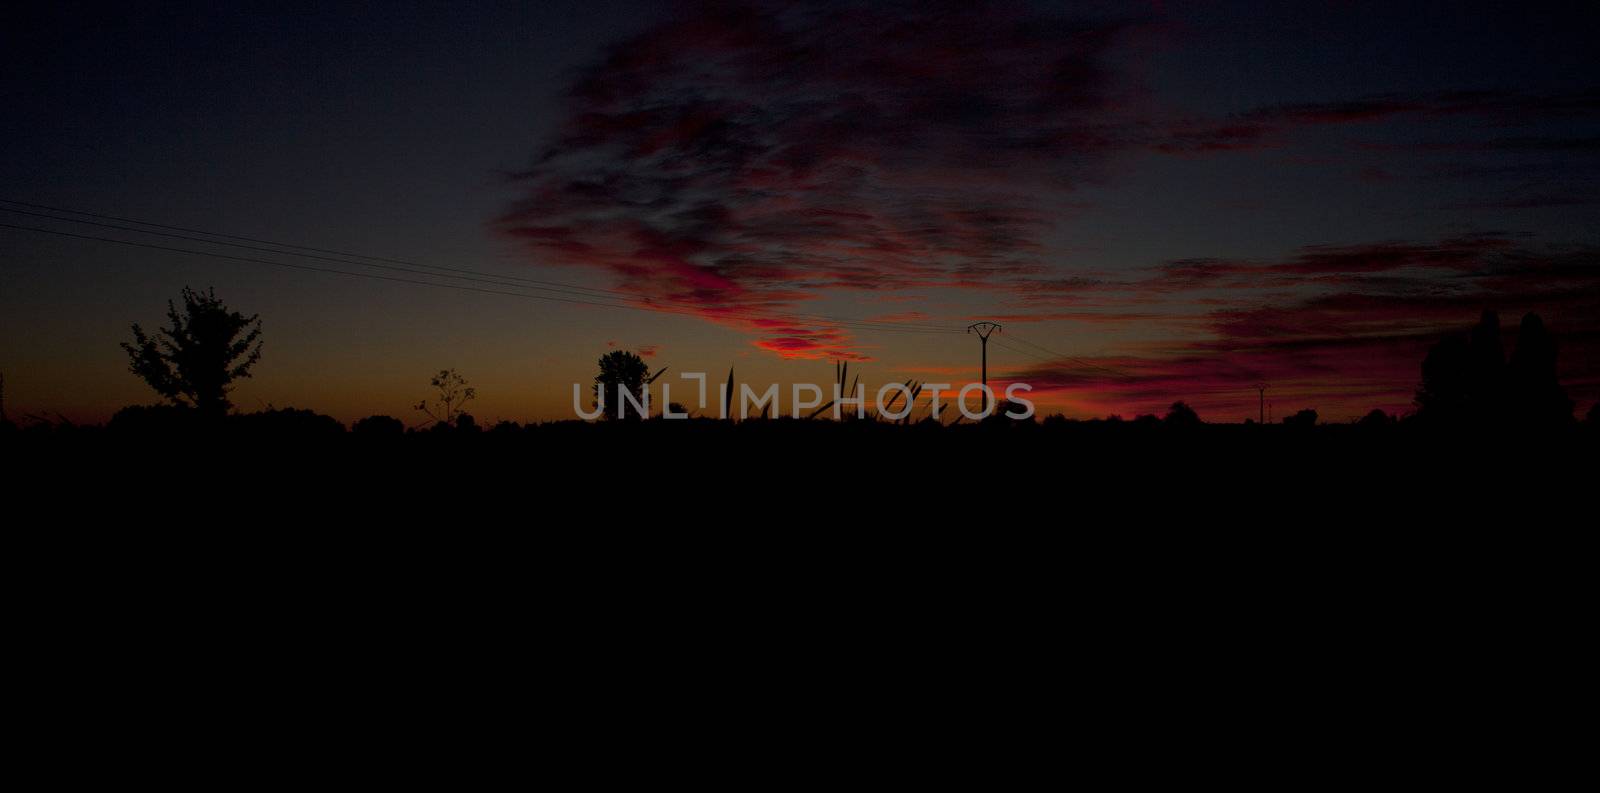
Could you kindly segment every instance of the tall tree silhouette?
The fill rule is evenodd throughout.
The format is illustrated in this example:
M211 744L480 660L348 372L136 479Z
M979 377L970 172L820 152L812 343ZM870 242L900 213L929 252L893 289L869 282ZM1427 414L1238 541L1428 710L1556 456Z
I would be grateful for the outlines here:
M169 326L161 328L155 337L148 336L138 323L133 325L134 343L120 344L130 357L130 371L141 378L159 394L177 405L195 408L200 414L212 417L224 415L232 405L226 397L234 380L248 377L261 355L259 315L246 316L229 310L210 288L204 294L185 286L181 294L184 305L181 315L172 302L168 301Z
M1537 314L1529 313L1523 317L1518 333L1516 346L1506 371L1506 391L1512 415L1521 422L1536 424L1555 424L1571 422L1574 404L1559 383L1556 369L1557 343Z
M1504 415L1504 354L1500 335L1498 314L1492 310L1484 310L1479 321L1465 337L1454 333L1431 348L1422 365L1422 383L1415 398L1420 416L1434 421L1455 422L1482 422L1498 420Z
M1420 417L1433 421L1491 424L1544 424L1571 421L1573 406L1556 378L1556 342L1537 314L1525 314L1518 332L1516 348L1508 365L1504 356L1497 313L1485 310L1478 324L1465 336L1451 335L1431 348L1422 365L1422 382L1415 398Z
M626 390L642 403L642 397L649 372L647 364L636 354L622 350L616 350L602 356L598 361L599 372L595 379L596 404L604 407L604 418L615 419L622 415L622 392ZM625 418L641 418L630 410Z

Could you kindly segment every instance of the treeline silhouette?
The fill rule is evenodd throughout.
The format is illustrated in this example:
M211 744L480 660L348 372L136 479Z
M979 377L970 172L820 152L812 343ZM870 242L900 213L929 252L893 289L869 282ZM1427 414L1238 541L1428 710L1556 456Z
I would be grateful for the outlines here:
M1600 420L1574 421L1555 376L1554 342L1536 318L1525 319L1510 358L1499 357L1492 313L1470 331L1441 340L1426 358L1414 412L1400 418L1377 411L1350 423L1325 423L1308 407L1274 424L1211 423L1181 400L1163 414L1078 420L1054 415L1018 421L997 414L978 422L915 413L902 420L770 417L662 419L657 405L646 418L481 423L468 411L478 395L466 376L446 367L426 381L431 393L403 416L374 415L350 424L306 409L230 410L229 389L262 359L259 319L231 311L211 294L185 289L182 306L169 306L167 325L126 345L130 369L166 401L121 409L104 425L80 426L59 417L33 416L0 428L0 478L25 502L73 519L99 513L93 525L125 531L153 520L207 537L237 527L317 533L296 559L329 542L348 561L385 546L390 526L458 532L472 514L523 530L535 542L604 537L596 530L660 528L687 522L730 532L767 525L815 524L874 541L879 549L914 547L930 530L984 527L1059 531L1069 546L1092 555L1097 543L1134 544L1146 527L1189 532L1176 546L1237 556L1241 552L1200 539L1221 523L1257 528L1256 547L1271 549L1282 532L1294 530L1304 552L1324 544L1302 530L1318 526L1341 534L1380 531L1418 566L1465 531L1494 527L1559 526L1592 509ZM639 393L657 375L636 354L611 351L597 365L596 386L607 384L605 404L614 407L618 387ZM1181 554L1163 562L1172 573L1198 585L1207 578ZM1335 558L1370 557L1368 546L1350 545ZM836 381L857 381L841 363Z
M895 420L881 418L826 420L827 404L807 418L770 417L767 412L738 422L706 418L664 420L657 405L646 418L621 398L626 391L636 400L667 368L652 372L640 356L624 351L607 352L597 363L592 408L603 408L600 421L569 420L527 424L504 421L482 427L467 409L477 390L455 369L442 369L428 381L435 394L413 406L421 421L376 414L347 426L330 416L291 407L232 413L228 395L237 380L249 377L262 355L261 320L230 310L213 292L184 288L181 292L182 308L168 302L168 324L151 335L135 323L132 343L123 343L131 372L149 385L167 404L123 407L103 426L79 426L59 417L29 416L22 426L0 416L0 432L9 438L93 438L153 443L168 439L205 437L267 443L344 438L348 444L459 441L477 438L500 444L519 438L542 444L607 446L632 436L637 443L683 442L686 437L791 443L813 436L822 444L981 439L987 445L1001 438L1048 446L1052 440L1092 444L1172 441L1243 445L1287 439L1302 445L1317 437L1334 444L1385 437L1436 439L1444 435L1551 437L1562 433L1589 438L1600 424L1600 404L1590 408L1581 429L1557 376L1557 341L1536 313L1523 316L1511 356L1506 357L1497 312L1487 310L1472 329L1445 337L1430 350L1422 364L1415 412L1396 417L1377 410L1352 423L1320 423L1316 409L1303 409L1270 426L1208 423L1184 401L1176 401L1166 414L1083 420L1053 415L1018 421L1005 416L1007 403L983 421L971 422L949 409L936 421L924 412ZM841 390L852 393L861 376L850 382L847 363L834 370ZM730 369L722 410L731 416L735 379ZM906 392L917 395L921 384L908 380Z

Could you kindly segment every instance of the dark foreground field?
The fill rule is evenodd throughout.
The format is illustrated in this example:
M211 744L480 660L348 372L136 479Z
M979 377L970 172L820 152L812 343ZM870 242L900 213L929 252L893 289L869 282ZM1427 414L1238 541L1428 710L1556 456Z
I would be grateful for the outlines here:
M362 425L355 431L307 411L231 416L223 424L113 424L109 427L44 427L6 433L0 443L12 481L68 491L143 490L151 499L215 499L269 511L297 504L362 502L373 511L515 509L517 520L594 522L621 526L778 521L836 526L871 515L893 516L902 528L941 526L958 515L975 527L1075 527L1153 521L1156 525L1289 527L1371 509L1370 521L1408 520L1419 527L1447 514L1489 516L1491 509L1549 526L1586 526L1592 516L1599 430L1581 422L1545 429L1441 427L1410 423L1291 425L1176 425L1158 420L999 422L961 426L787 420L557 423L416 431Z
M1222 715L1277 726L1291 710L1336 733L1348 729L1410 747L1412 732L1371 715L1402 704L1447 720L1521 722L1530 715L1482 693L1486 684L1514 686L1518 700L1562 701L1591 597L1596 439L1592 426L1547 433L1436 431L1405 425L1300 427L1097 422L943 427L782 421L583 424L392 434L284 427L243 419L216 431L65 429L14 433L1 440L10 510L7 558L33 660L115 702L150 685L254 691L253 712L340 702L382 715L399 706L417 718L459 710L394 694L436 684L460 702L581 701L583 713L646 705L711 689L791 696L842 714L887 699L906 713L978 720L1049 705L1122 735L1159 711L1170 728L1205 735ZM953 703L941 692L959 683L993 705Z

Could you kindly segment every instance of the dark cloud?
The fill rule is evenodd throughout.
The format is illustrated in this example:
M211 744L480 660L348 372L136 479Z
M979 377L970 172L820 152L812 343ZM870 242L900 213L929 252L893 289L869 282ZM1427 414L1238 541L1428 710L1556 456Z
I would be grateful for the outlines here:
M1312 125L1369 122L1401 117L1440 118L1456 116L1472 116L1512 123L1524 121L1530 116L1543 118L1600 114L1600 89L1589 90L1562 94L1531 94L1497 91L1451 91L1406 95L1393 94L1327 102L1271 105L1244 114L1244 118L1258 123Z
M828 289L887 290L927 286L978 286L1039 275L1051 197L1073 188L1122 142L1102 132L1117 81L1107 61L1115 45L1136 27L1128 21L1041 14L1019 4L981 3L782 4L702 3L614 49L572 87L572 112L557 140L517 179L526 193L500 225L547 259L610 270L629 291L704 306L708 316L744 325L719 309L760 307L777 312ZM766 338L763 348L809 355L847 345L847 338L827 327L808 327L806 334Z
M989 290L1010 305L997 312L1017 322L1053 320L1102 324L1172 322L1181 308L1212 310L1206 332L1225 341L1245 339L1251 325L1282 331L1310 321L1361 325L1363 315L1334 312L1333 295L1410 301L1422 325L1389 333L1394 340L1440 327L1459 295L1482 302L1491 271L1526 254L1506 235L1463 236L1431 243L1385 242L1353 246L1312 246L1274 263L1206 257L1170 262L1142 279L1057 271L1047 244L1053 221L1073 208L1072 191L1105 175L1111 157L1140 151L1195 156L1286 146L1307 129L1397 123L1446 124L1456 147L1569 155L1593 150L1592 134L1516 128L1531 119L1591 119L1600 109L1600 91L1561 94L1455 91L1272 105L1217 119L1171 115L1127 100L1139 94L1120 70L1146 23L1007 3L737 3L691 3L640 35L616 45L574 81L560 130L515 179L522 196L497 224L545 262L602 269L641 302L694 306L702 317L752 332L761 348L792 357L865 357L845 328L800 318L800 305L838 289L892 301L898 291L942 288ZM1168 346L1162 353L1215 361L1221 352L1190 340ZM1507 311L1521 294L1532 265L1509 277ZM1288 314L1251 313L1267 302L1288 306Z
M1271 105L1224 118L1168 121L1142 133L1136 142L1154 150L1171 154L1189 154L1274 148L1282 146L1298 131L1320 127L1372 124L1380 122L1443 122L1453 130L1494 129L1548 120L1591 120L1600 115L1600 88L1581 92L1549 95L1480 91L1457 91L1410 95L1387 95L1325 102ZM1600 150L1600 140L1591 135L1567 136L1545 135L1476 135L1467 139L1446 141L1431 140L1407 143L1371 142L1361 144L1366 149L1397 150L1532 152L1587 152Z

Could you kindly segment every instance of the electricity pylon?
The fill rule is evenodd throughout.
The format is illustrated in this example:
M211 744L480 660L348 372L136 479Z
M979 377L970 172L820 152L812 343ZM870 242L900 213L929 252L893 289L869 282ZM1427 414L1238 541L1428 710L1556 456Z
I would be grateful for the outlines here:
M971 325L967 329L969 333L976 333L980 336L982 350L981 381L984 386L984 399L983 414L987 416L989 409L989 392L987 388L987 379L986 356L987 340L990 334L1003 328L1000 324L987 321L982 321Z
M1254 387L1258 390L1258 423L1265 424L1265 406L1264 395L1265 391L1268 387L1267 383L1261 382Z

